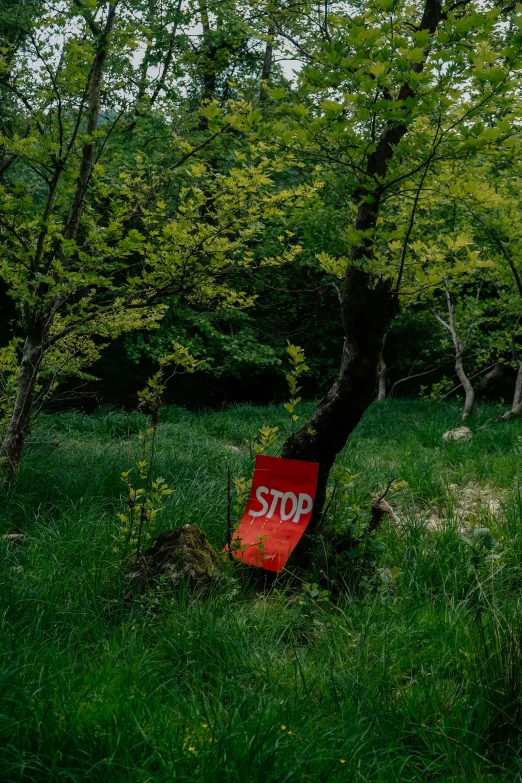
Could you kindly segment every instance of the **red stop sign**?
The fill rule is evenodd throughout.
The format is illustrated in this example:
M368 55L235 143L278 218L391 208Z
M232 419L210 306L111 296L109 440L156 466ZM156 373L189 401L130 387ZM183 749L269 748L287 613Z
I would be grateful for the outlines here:
M281 573L289 557L310 521L315 498L318 470L317 463L257 455L250 497L239 526L234 535L234 540L240 540L240 548L233 548L234 555L248 564Z

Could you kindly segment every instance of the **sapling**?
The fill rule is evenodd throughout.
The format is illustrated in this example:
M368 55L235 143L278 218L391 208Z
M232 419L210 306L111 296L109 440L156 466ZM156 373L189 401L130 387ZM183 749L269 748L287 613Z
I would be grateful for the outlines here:
M159 362L160 368L147 382L146 387L138 393L140 410L148 416L148 427L138 435L143 444L141 458L137 463L137 473L134 478L132 469L122 472L121 477L127 489L127 512L117 514L121 524L118 533L114 538L116 542L113 551L122 555L123 560L138 559L143 548L151 538L156 522L157 515L163 510L165 498L173 494L173 490L162 477L152 479L154 464L156 441L160 420L160 411L163 401L163 394L169 380L180 372L193 372L203 363L193 358L187 348L174 341L172 353L161 358ZM165 372L168 367L173 368L169 375Z

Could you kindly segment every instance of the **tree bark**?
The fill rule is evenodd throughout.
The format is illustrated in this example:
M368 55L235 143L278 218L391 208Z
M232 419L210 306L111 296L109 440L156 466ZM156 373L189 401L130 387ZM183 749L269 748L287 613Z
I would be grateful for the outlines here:
M434 309L432 312L438 322L450 332L455 352L455 372L465 393L465 402L463 411L461 415L461 420L467 420L473 411L475 400L475 391L470 379L465 372L464 363L464 355L471 328L468 331L468 338L463 341L459 338L455 324L454 313L455 308L453 299L447 284L445 284L448 315L448 321L445 321Z
M511 410L502 415L502 420L508 420L522 416L522 361L518 360L518 367L515 385L515 389L513 399Z
M63 232L64 238L68 240L76 237L85 204L85 199L92 174L94 162L95 142L93 136L98 127L101 107L101 88L108 55L108 42L114 26L118 0L109 4L106 22L103 31L95 26L93 31L98 37L97 45L91 68L89 79L87 105L88 103L88 114L85 132L88 140L83 146L78 176L69 216Z
M199 0L199 7L200 18L203 32L200 54L200 70L202 82L202 99L205 101L212 100L216 92L217 74L215 62L216 48L213 38L214 32L211 27L210 22L209 12L206 0ZM202 115L200 122L202 129L207 129L208 125L208 119Z
M464 421L470 416L473 411L475 399L475 390L464 369L463 354L459 352L456 357L455 366L455 370L463 388L465 393L465 400L464 409L461 415L461 419Z
M13 410L7 426L0 450L0 459L4 460L2 466L7 473L13 474L18 471L25 439L30 429L31 415L38 376L43 354L44 338L44 332L42 324L35 324L28 333L24 343L17 386L17 392Z
M513 358L518 366L514 393L511 409L502 415L500 418L505 421L522 416L522 361L519 357L516 344L516 327L512 334L512 350Z
M378 388L377 401L384 401L386 398L386 390L387 368L384 358L381 355L381 360L379 368L378 383Z
M504 366L501 362L497 362L491 370L483 376L484 385L487 388L494 384L504 376Z
M385 362L383 354L381 352L381 358L379 367L378 380L378 388L377 401L384 401L386 398L386 390L387 372L388 368ZM386 342L387 334L384 335L383 342L383 349Z
M260 103L264 103L266 101L267 95L265 87L269 80L271 75L273 59L273 37L275 33L275 27L271 24L268 34L269 34L269 38L266 44L260 81L260 90L259 97Z
M475 399L475 393L474 388L464 369L464 355L466 344L461 341L457 333L454 320L454 303L448 287L446 284L446 295L448 308L449 328L454 346L455 352L455 370L458 378L465 392L465 400L464 409L461 415L461 420L466 420L471 414L473 410Z
M398 298L389 280L382 280L372 286L370 273L350 265L346 275L343 305L345 335L340 370L337 378L305 426L288 438L284 445L282 454L284 458L305 460L320 463L314 511L308 530L312 532L319 524L325 499L328 476L337 455L343 448L349 435L356 427L365 411L377 396L379 368L384 338L392 318L398 313Z

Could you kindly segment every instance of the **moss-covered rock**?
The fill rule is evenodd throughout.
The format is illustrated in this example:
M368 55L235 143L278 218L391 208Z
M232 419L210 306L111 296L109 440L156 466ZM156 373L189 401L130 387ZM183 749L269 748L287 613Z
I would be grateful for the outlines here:
M151 547L142 553L138 559L130 566L126 574L129 586L129 596L136 596L161 583L168 589L178 590L182 584L197 598L203 597L207 592L212 582L217 578L221 562L218 554L209 543L204 532L195 524L188 524L180 528L163 532L155 540Z

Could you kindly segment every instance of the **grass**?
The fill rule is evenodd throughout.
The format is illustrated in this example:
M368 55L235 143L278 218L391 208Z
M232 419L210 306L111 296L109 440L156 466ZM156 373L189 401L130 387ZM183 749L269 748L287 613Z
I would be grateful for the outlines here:
M522 781L521 694L522 499L518 487L522 449L522 422L498 423L490 407L471 425L475 432L472 442L441 443L442 432L459 424L456 407L398 400L371 407L339 459L340 466L359 475L332 510L332 525L346 525L358 505L364 515L369 496L393 479L409 486L390 500L403 519L400 529L387 522L379 532L381 578L366 590L321 604L281 578L268 594L257 593L231 573L205 601L194 605L186 594L173 601L151 596L128 611L121 601L121 574L112 546L123 487L118 475L137 461L142 416L104 409L89 417L74 412L40 419L18 477L4 490L0 510L0 533L21 532L27 536L21 547L0 543L0 781L90 781L277 783L459 781ZM160 530L196 521L216 547L223 547L225 536L227 462L234 475L249 475L253 463L245 443L264 422L288 431L283 409L240 406L217 412L196 414L173 408L164 410L155 469L176 489L160 519ZM500 514L469 511L469 524L480 532L462 531L467 512L458 514L448 485L488 484L503 497ZM435 531L428 528L424 518L437 507L443 521ZM499 544L485 544L485 526Z

